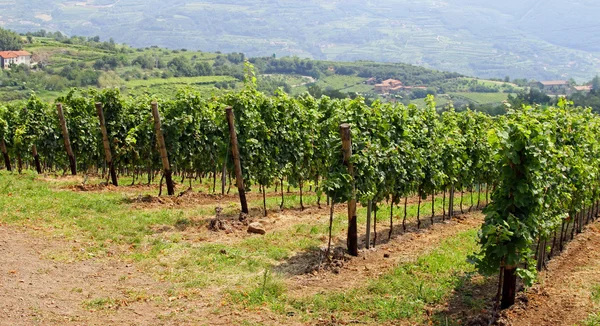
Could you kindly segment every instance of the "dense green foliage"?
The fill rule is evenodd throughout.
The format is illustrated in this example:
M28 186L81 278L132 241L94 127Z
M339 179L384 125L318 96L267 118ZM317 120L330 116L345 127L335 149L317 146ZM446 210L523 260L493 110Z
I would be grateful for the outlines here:
M349 177L341 164L339 127L340 123L351 123L358 199L363 202L370 200L379 201L391 197L396 201L415 192L424 198L453 186L459 189L490 181L493 171L484 171L491 156L483 150L488 149L485 132L492 119L482 114L469 111L458 113L451 110L439 115L431 97L426 108L376 102L369 107L361 96L354 99L332 99L325 97L317 100L307 94L294 99L282 92L270 97L256 91L256 79L242 90L208 100L191 91L180 91L173 100L159 100L170 161L176 171L193 171L203 174L220 171L229 161L227 134L223 108L228 104L234 108L246 185L270 186L274 181L285 179L293 185L302 187L306 182L325 183L320 189L341 202L350 194ZM94 102L103 103L110 143L116 166L133 171L159 169L149 110L150 97L125 98L116 90L73 91L56 101L63 104L72 144L78 164L85 170L103 166L102 148ZM2 110L3 134L13 157L30 158L30 148L35 142L47 168L52 169L66 165L61 144L62 135L59 130L54 106L45 104L34 95L27 102L28 111L20 111L17 104ZM35 113L39 118L27 118Z
M475 259L480 270L487 274L495 273L500 267L517 268L517 272L528 284L535 279L536 268L534 244L540 239L549 241L553 246L562 240L569 225L575 224L575 229L581 230L582 222L580 213L592 207L600 197L598 190L600 158L600 119L588 110L572 107L562 98L556 108L541 109L529 107L519 110L512 110L505 116L499 119L494 129L490 130L489 137L492 146L497 149L493 160L498 172L497 187L492 195L492 203L486 208L486 219L480 234L481 249L480 256Z
M20 35L12 31L0 28L0 51L18 50L22 50L23 43Z
M579 106L592 108L594 112L599 113L600 111L600 88L595 88L597 89L593 89L588 93L582 93L578 92L569 97L569 100L573 101L574 105Z

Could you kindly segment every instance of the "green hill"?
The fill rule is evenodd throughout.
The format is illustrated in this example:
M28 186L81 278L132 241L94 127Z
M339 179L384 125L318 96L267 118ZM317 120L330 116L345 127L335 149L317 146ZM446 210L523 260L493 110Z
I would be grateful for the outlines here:
M499 103L507 98L507 94L521 91L523 87L499 80L493 81L467 77L454 73L439 71L412 65L363 61L353 62L338 62L286 57L282 58L268 57L247 58L241 53L213 53L184 50L172 50L156 47L136 48L96 38L76 37L65 37L58 33L35 33L45 35L25 38L25 49L33 54L34 67L15 66L7 70L0 70L0 101L23 100L33 92L48 100L52 100L73 87L88 88L118 87L124 94L172 97L180 88L191 87L208 96L242 87L244 76L244 62L246 58L254 66L258 79L258 86L261 91L273 94L278 88L295 96L307 92L315 96L326 95L339 98L360 95L369 101L380 100L386 101L391 100L422 105L427 94L442 95L439 99L441 105L449 102L443 98L453 99L457 106ZM386 94L376 91L375 84L387 79L397 79L406 87ZM519 80L522 86L526 80Z
M514 78L533 78L539 80L564 79L589 80L600 71L600 37L595 17L600 11L600 3L592 0L571 1L565 0L509 0L500 2L471 0L423 1L393 0L367 1L351 0L345 1L215 0L85 0L79 1L57 0L19 2L0 0L0 25L23 33L42 28L71 35L99 36L141 47L156 45L163 47L197 49L205 51L242 52L249 56L292 55L322 60L343 61L365 60L406 63L485 78L510 76Z

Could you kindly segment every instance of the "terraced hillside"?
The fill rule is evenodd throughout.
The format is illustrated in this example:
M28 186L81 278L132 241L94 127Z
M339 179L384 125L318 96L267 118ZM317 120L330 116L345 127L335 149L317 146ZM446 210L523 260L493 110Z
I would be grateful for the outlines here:
M563 0L540 1L534 0L519 1L511 0L500 3L470 0L426 1L389 0L332 2L319 0L303 1L252 0L248 1L129 0L33 1L15 6L14 1L0 0L0 26L23 32L42 28L61 31L70 35L100 36L106 39L112 36L118 42L125 42L137 47L155 45L177 48L200 49L206 51L243 52L250 56L289 55L325 60L367 60L409 63L481 77L535 78L540 80L572 77L579 81L588 80L597 74L600 68L597 26L592 18L600 9L600 4L590 0L574 2Z

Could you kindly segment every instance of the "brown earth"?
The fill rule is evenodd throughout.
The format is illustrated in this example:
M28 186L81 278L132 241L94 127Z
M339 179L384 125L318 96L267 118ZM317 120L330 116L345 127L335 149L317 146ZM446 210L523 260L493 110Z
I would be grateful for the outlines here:
M510 309L503 312L498 324L503 325L525 326L562 325L575 325L584 320L593 312L598 312L598 306L591 300L593 288L600 286L600 233L600 223L596 222L588 227L585 232L577 236L560 256L555 258L549 263L548 270L540 274L540 283L518 297L518 303Z
M9 226L0 224L0 325L184 325L232 325L242 318L264 324L280 324L275 318L265 315L248 316L236 311L222 311L218 310L220 297L214 290L206 289L192 299L169 296L169 284L155 280L141 272L132 264L112 259L92 259L70 263L59 262L42 258L50 252L66 250L70 247L69 243L45 239L35 234Z

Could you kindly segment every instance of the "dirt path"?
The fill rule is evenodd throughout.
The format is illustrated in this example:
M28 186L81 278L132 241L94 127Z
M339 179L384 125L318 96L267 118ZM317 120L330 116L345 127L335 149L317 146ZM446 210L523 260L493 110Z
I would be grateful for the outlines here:
M40 239L34 235L0 224L0 316L0 325L127 325L172 324L168 321L160 322L167 315L189 309L184 302L170 302L179 298L170 298L166 295L168 286L143 275L132 265L113 260L101 261L90 260L72 263L57 262L40 258L47 253L68 248L69 244ZM194 308L197 313L204 309L203 304L199 301Z
M135 265L114 258L102 259L91 258L87 260L70 263L46 259L49 255L79 247L71 243L48 239L41 235L30 233L26 230L0 223L0 326L59 325L236 325L247 323L254 325L304 325L304 323L265 311L254 313L223 308L221 304L223 297L219 289L205 288L188 298L186 294L171 296L172 284L155 280L137 269Z
M568 246L565 252L550 262L548 270L540 275L540 285L528 290L527 295L521 296L519 303L509 310L503 313L505 317L500 320L499 325L537 325L575 325L584 320L594 311L595 306L591 299L593 288L600 285L600 227L600 223L596 222L589 227L572 242Z

